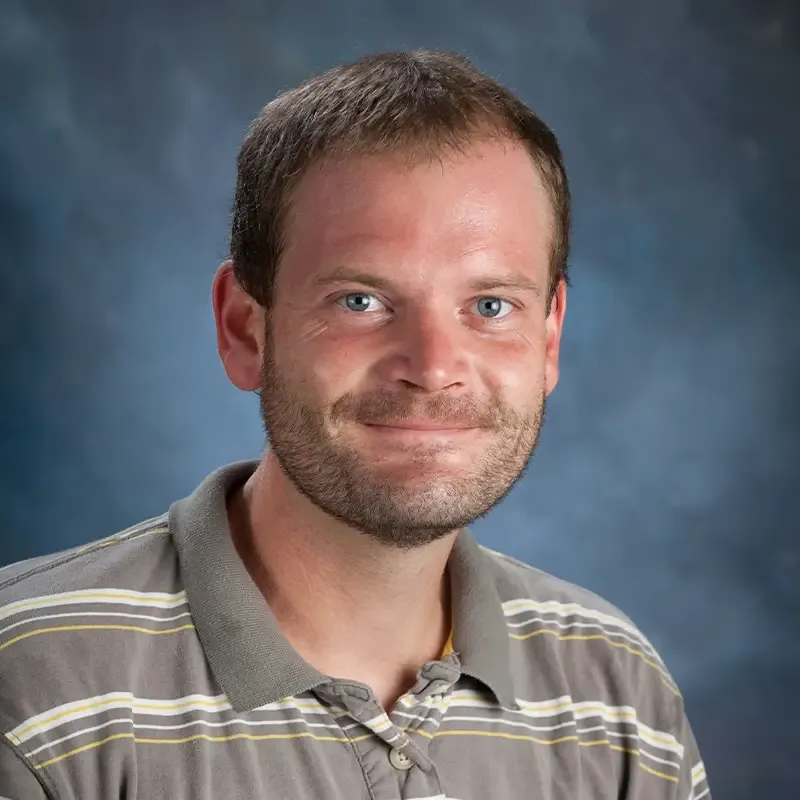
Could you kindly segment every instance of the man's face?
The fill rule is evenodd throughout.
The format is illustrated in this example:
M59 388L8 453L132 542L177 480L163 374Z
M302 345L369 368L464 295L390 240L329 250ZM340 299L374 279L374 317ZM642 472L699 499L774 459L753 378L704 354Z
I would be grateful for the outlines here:
M563 285L547 315L548 266L553 232L552 207L531 160L521 145L484 140L462 152L411 166L404 155L361 156L317 166L302 178L291 201L286 230L287 248L281 261L265 345L261 406L272 454L297 489L325 513L389 545L405 548L421 546L473 522L499 502L522 475L535 448L544 414L546 397L555 385L564 299Z

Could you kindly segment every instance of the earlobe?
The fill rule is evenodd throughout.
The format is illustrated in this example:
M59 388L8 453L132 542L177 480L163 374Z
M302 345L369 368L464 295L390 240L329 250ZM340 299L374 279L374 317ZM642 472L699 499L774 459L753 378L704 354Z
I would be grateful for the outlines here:
M214 278L212 289L212 302L216 326L218 351L228 378L236 387L244 391L257 391L261 386L261 367L264 330L264 312L262 307L242 289L235 277L232 261L228 260L221 265Z
M545 389L547 396L554 390L558 382L559 374L559 366L560 344L566 308L566 283L562 279L553 295L550 305L549 314L546 320L545 385Z

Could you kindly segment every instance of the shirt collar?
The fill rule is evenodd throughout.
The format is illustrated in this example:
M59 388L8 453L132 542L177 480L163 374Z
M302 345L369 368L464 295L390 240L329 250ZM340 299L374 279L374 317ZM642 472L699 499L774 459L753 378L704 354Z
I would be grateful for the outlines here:
M231 489L248 479L259 462L249 461L227 465L210 474L191 495L172 504L169 514L169 528L178 553L184 586L195 627L214 675L236 711L251 709L309 690L330 680L302 658L281 633L267 603L241 561L230 536L226 500ZM448 562L452 592L454 621L453 648L459 655L462 672L486 684L503 706L516 707L510 671L508 632L502 606L487 557L469 531L464 528L457 537Z

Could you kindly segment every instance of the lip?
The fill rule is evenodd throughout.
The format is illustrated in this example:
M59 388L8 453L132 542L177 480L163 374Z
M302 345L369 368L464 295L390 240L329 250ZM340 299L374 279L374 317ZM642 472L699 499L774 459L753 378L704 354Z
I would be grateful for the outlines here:
M453 427L449 428L437 427L431 427L429 423L423 426L414 426L410 423L404 421L402 426L395 424L364 424L363 429L367 431L371 437L386 444L393 443L408 446L419 446L437 443L442 444L447 443L452 444L457 441L470 440L481 433L484 429L473 427Z
M429 420L416 420L413 419L394 422L380 423L364 423L367 427L385 429L436 433L455 432L463 432L477 429L472 426L468 426L449 424L444 424Z

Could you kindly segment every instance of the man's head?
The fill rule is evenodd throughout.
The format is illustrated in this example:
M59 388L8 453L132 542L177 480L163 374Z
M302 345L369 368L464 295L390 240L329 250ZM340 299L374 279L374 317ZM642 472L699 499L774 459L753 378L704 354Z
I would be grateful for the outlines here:
M470 523L493 507L521 476L536 445L547 397L556 384L567 275L569 196L558 144L549 129L513 95L458 56L419 52L374 56L324 74L270 103L252 126L239 157L230 260L220 271L214 288L220 350L230 379L242 390L259 390L271 453L294 486L324 512L390 545L416 547ZM392 426L434 426L447 430L421 432Z

